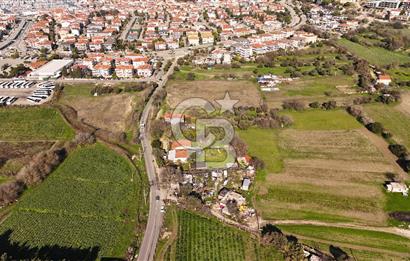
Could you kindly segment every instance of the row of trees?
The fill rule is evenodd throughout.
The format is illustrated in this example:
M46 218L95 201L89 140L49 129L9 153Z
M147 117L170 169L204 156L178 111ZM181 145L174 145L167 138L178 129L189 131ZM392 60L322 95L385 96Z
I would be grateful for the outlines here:
M410 171L410 155L407 149L404 145L396 143L392 138L393 134L383 126L383 124L375 121L368 116L367 116L362 107L356 105L347 107L347 111L366 127L370 131L381 136L388 141L389 145L388 147L391 152L398 158L401 165L406 171Z

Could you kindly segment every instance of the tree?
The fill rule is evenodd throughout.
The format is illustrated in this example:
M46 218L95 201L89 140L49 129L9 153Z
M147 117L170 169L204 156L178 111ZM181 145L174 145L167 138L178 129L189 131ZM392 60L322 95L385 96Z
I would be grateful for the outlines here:
M256 170L259 170L264 169L265 165L265 163L260 159L255 156L254 155L251 159L250 164L254 167L255 167Z
M326 109L324 110L329 110L334 109L338 106L337 105L336 101L332 100L331 101L325 102L322 104L322 108Z
M196 76L194 73L190 72L189 72L186 77L187 80L191 81L195 80Z
M302 101L294 100L285 100L282 105L283 109L295 110L300 111L304 110L305 106L305 105Z
M370 123L366 125L366 128L372 132L376 134L381 134L383 130L383 125L379 122L372 122L374 123Z
M231 144L235 150L236 154L238 157L245 156L247 154L247 150L248 148L246 143L241 140L238 136L234 136L234 137L231 142Z
M154 120L151 125L151 135L154 140L156 139L160 139L162 136L166 128L166 123L162 120Z
M389 147L388 147L391 152L398 157L403 157L407 156L408 153L406 147L400 144L390 144Z

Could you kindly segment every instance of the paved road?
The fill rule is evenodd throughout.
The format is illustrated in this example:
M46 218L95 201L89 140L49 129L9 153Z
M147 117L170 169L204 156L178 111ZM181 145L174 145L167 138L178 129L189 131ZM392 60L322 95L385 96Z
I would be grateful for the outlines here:
M288 9L290 13L292 18L291 23L287 26L296 29L298 28L306 22L306 18L304 14L300 15L302 16L297 15L294 9L295 8L293 4L288 4L287 1L283 0L280 2Z
M18 27L11 32L11 33L4 41L0 43L0 50L6 49L8 47L15 41L19 38L21 38L23 35L22 31L27 28L27 23L29 22L25 19L22 19Z
M149 214L148 221L144 235L143 241L140 248L138 259L140 261L148 261L153 260L157 243L162 225L163 215L160 210L161 206L163 203L162 199L157 199L161 193L160 192L160 187L157 179L154 158L152 151L150 136L149 131L145 129L149 127L143 127L140 134L141 142L143 147L145 164L146 170L151 187L149 196L150 202ZM158 81L158 86L144 108L140 122L140 126L148 126L149 119L150 119L153 101L155 94L165 86L168 76L173 73L173 71L177 63L177 59L175 59L171 67L161 80ZM159 76L163 75L160 71Z
M119 38L120 39L124 41L127 40L127 35L128 37L129 32L134 24L137 18L137 16L133 15L130 19L129 21L122 32Z

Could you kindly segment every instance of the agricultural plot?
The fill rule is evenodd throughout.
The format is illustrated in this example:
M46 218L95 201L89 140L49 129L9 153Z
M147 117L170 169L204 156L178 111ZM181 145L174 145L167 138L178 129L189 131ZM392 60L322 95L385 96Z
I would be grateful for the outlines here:
M75 133L74 132L63 119L59 112L55 109L43 107L30 107L28 108L0 108L0 117L2 120L0 127L0 140L5 141L29 141L52 140L69 140L73 138Z
M392 106L380 104L372 104L364 107L367 114L373 119L383 124L383 126L391 132L395 141L404 145L408 148L410 148L410 117L404 113L408 108L405 104L398 108ZM404 101L407 102L407 100Z
M88 248L97 248L99 257L108 256L123 257L132 239L136 216L141 216L145 210L142 192L144 182L140 180L131 164L125 159L101 144L96 144L75 150L43 183L25 193L15 206L11 214L0 227L2 233L8 230L12 231L10 241L20 244L26 243L31 248L37 247L56 246L81 249Z
M296 236L303 242L310 244L324 251L328 252L332 251L330 246L335 246L339 247L349 255L357 260L407 260L410 256L408 249L410 248L410 242L407 238L392 234L381 232L343 228L330 227L306 225L280 225L279 228L285 232Z
M398 64L410 62L410 57L402 53L390 51L380 47L370 47L361 45L348 40L342 37L338 42L339 45L347 49L348 51L357 56L368 61L368 62L372 64L381 66L390 64L395 63L400 63Z
M250 81L220 81L209 80L205 81L170 81L166 88L168 93L167 100L170 107L174 108L181 102L190 98L203 98L212 102L215 100L223 99L226 92L229 92L231 99L240 101L234 106L259 106L261 103L261 98L256 84Z
M278 159L282 164L282 168L276 174L270 171L263 177L256 180L255 205L264 219L294 219L319 220L333 222L346 221L375 224L386 224L387 218L384 209L386 199L382 190L382 185L385 180L385 173L394 170L374 145L361 133L355 130L360 127L352 118L343 111L328 111L286 112L294 118L295 124L293 128L280 131L274 130L257 130L264 133L263 145L252 141L260 138L252 129L240 132L240 136L247 142L251 154L259 157L265 161L268 167L272 160ZM267 154L268 149L271 156Z
M258 241L254 239L246 232L227 226L213 218L204 217L194 213L183 210L177 210L177 225L178 223L177 235L174 242L170 245L165 254L165 260L176 260L180 261L187 260L238 260L283 260L282 256L272 248L260 245Z

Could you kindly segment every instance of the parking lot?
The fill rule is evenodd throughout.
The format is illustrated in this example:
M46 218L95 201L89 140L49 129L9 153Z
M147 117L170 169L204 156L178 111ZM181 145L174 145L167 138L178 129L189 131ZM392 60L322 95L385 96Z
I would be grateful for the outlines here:
M0 80L0 106L21 105L37 105L46 102L51 99L55 85L54 86L54 82L49 81L39 82L35 81L17 80Z

